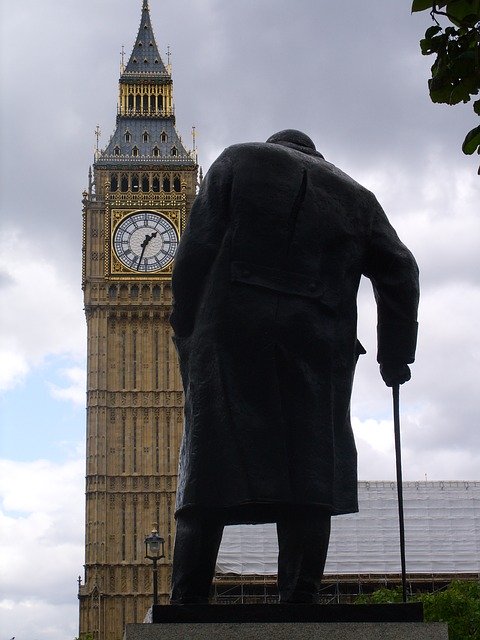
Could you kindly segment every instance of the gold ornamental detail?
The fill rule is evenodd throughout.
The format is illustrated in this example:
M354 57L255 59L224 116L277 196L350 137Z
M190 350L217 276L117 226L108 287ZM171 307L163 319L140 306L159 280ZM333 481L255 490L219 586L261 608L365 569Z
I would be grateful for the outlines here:
M105 270L105 279L110 280L123 280L128 279L138 281L167 281L171 280L173 261L158 271L139 272L124 265L117 257L114 246L114 236L117 228L125 218L138 213L151 212L168 220L174 228L179 239L186 225L186 200L180 196L175 199L155 199L155 206L147 207L143 201L140 208L135 207L113 208L112 197L106 208L105 217ZM166 206L160 207L162 200Z

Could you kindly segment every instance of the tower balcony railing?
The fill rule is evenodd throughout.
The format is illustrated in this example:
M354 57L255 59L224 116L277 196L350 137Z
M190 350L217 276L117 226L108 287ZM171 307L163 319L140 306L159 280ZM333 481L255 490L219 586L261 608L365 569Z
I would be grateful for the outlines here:
M145 109L129 108L125 109L121 107L117 107L117 115L121 116L132 117L162 117L167 118L175 115L175 108L159 109Z
M139 69L132 71L128 71L124 70L121 74L121 78L132 79L136 77L144 78L147 77L153 78L158 77L167 78L171 78L171 74L168 70L162 71L154 70L156 71L146 71Z
M130 189L126 191L122 191L119 189L113 191L109 189L109 195L110 199L122 200L141 199L147 200L152 199L158 199L176 201L184 199L183 194L186 194L186 185L183 183L181 191L174 191L166 192L162 190L157 192L151 191L143 192L139 189Z
M184 154L170 155L156 155L152 154L138 155L136 156L123 154L119 155L113 154L108 154L100 152L95 159L95 164L109 164L113 163L118 164L169 164L196 163L197 159L195 150Z

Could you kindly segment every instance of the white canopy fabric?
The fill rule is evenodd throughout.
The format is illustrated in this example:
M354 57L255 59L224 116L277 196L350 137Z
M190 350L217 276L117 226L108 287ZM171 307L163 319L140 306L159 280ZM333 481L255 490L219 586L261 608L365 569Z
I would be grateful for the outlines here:
M406 567L408 573L480 573L480 481L459 482L407 482L403 483L406 550ZM377 574L400 573L399 535L397 491L395 482L359 482L359 513L334 517L332 521L332 532L325 571L326 574ZM239 525L225 527L224 534L217 561L217 574L231 573L241 575L275 575L277 571L277 557L278 551L275 524Z

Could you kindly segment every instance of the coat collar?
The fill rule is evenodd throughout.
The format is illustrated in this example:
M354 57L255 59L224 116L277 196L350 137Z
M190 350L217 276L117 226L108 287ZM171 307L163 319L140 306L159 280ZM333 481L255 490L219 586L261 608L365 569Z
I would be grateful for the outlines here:
M301 152L319 158L324 159L324 156L319 152L309 147L301 145L295 144L296 143L280 140L279 141L268 143L273 144L284 146Z

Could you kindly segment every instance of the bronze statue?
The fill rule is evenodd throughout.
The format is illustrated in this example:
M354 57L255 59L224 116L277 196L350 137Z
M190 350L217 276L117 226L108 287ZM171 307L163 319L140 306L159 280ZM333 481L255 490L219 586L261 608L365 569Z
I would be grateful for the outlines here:
M408 364L414 361L417 328L418 270L412 254L401 242L374 195L322 157L309 137L293 129L274 134L266 143L239 144L226 149L213 164L201 186L176 256L173 278L174 307L171 317L185 391L185 431L181 450L177 499L177 531L173 564L172 603L207 602L223 528L226 524L276 522L279 540L278 584L281 602L314 602L323 573L329 538L331 516L358 511L356 453L349 412L353 376L358 355L365 352L356 335L356 296L362 273L372 281L378 309L378 362L386 385L401 384L411 378Z

